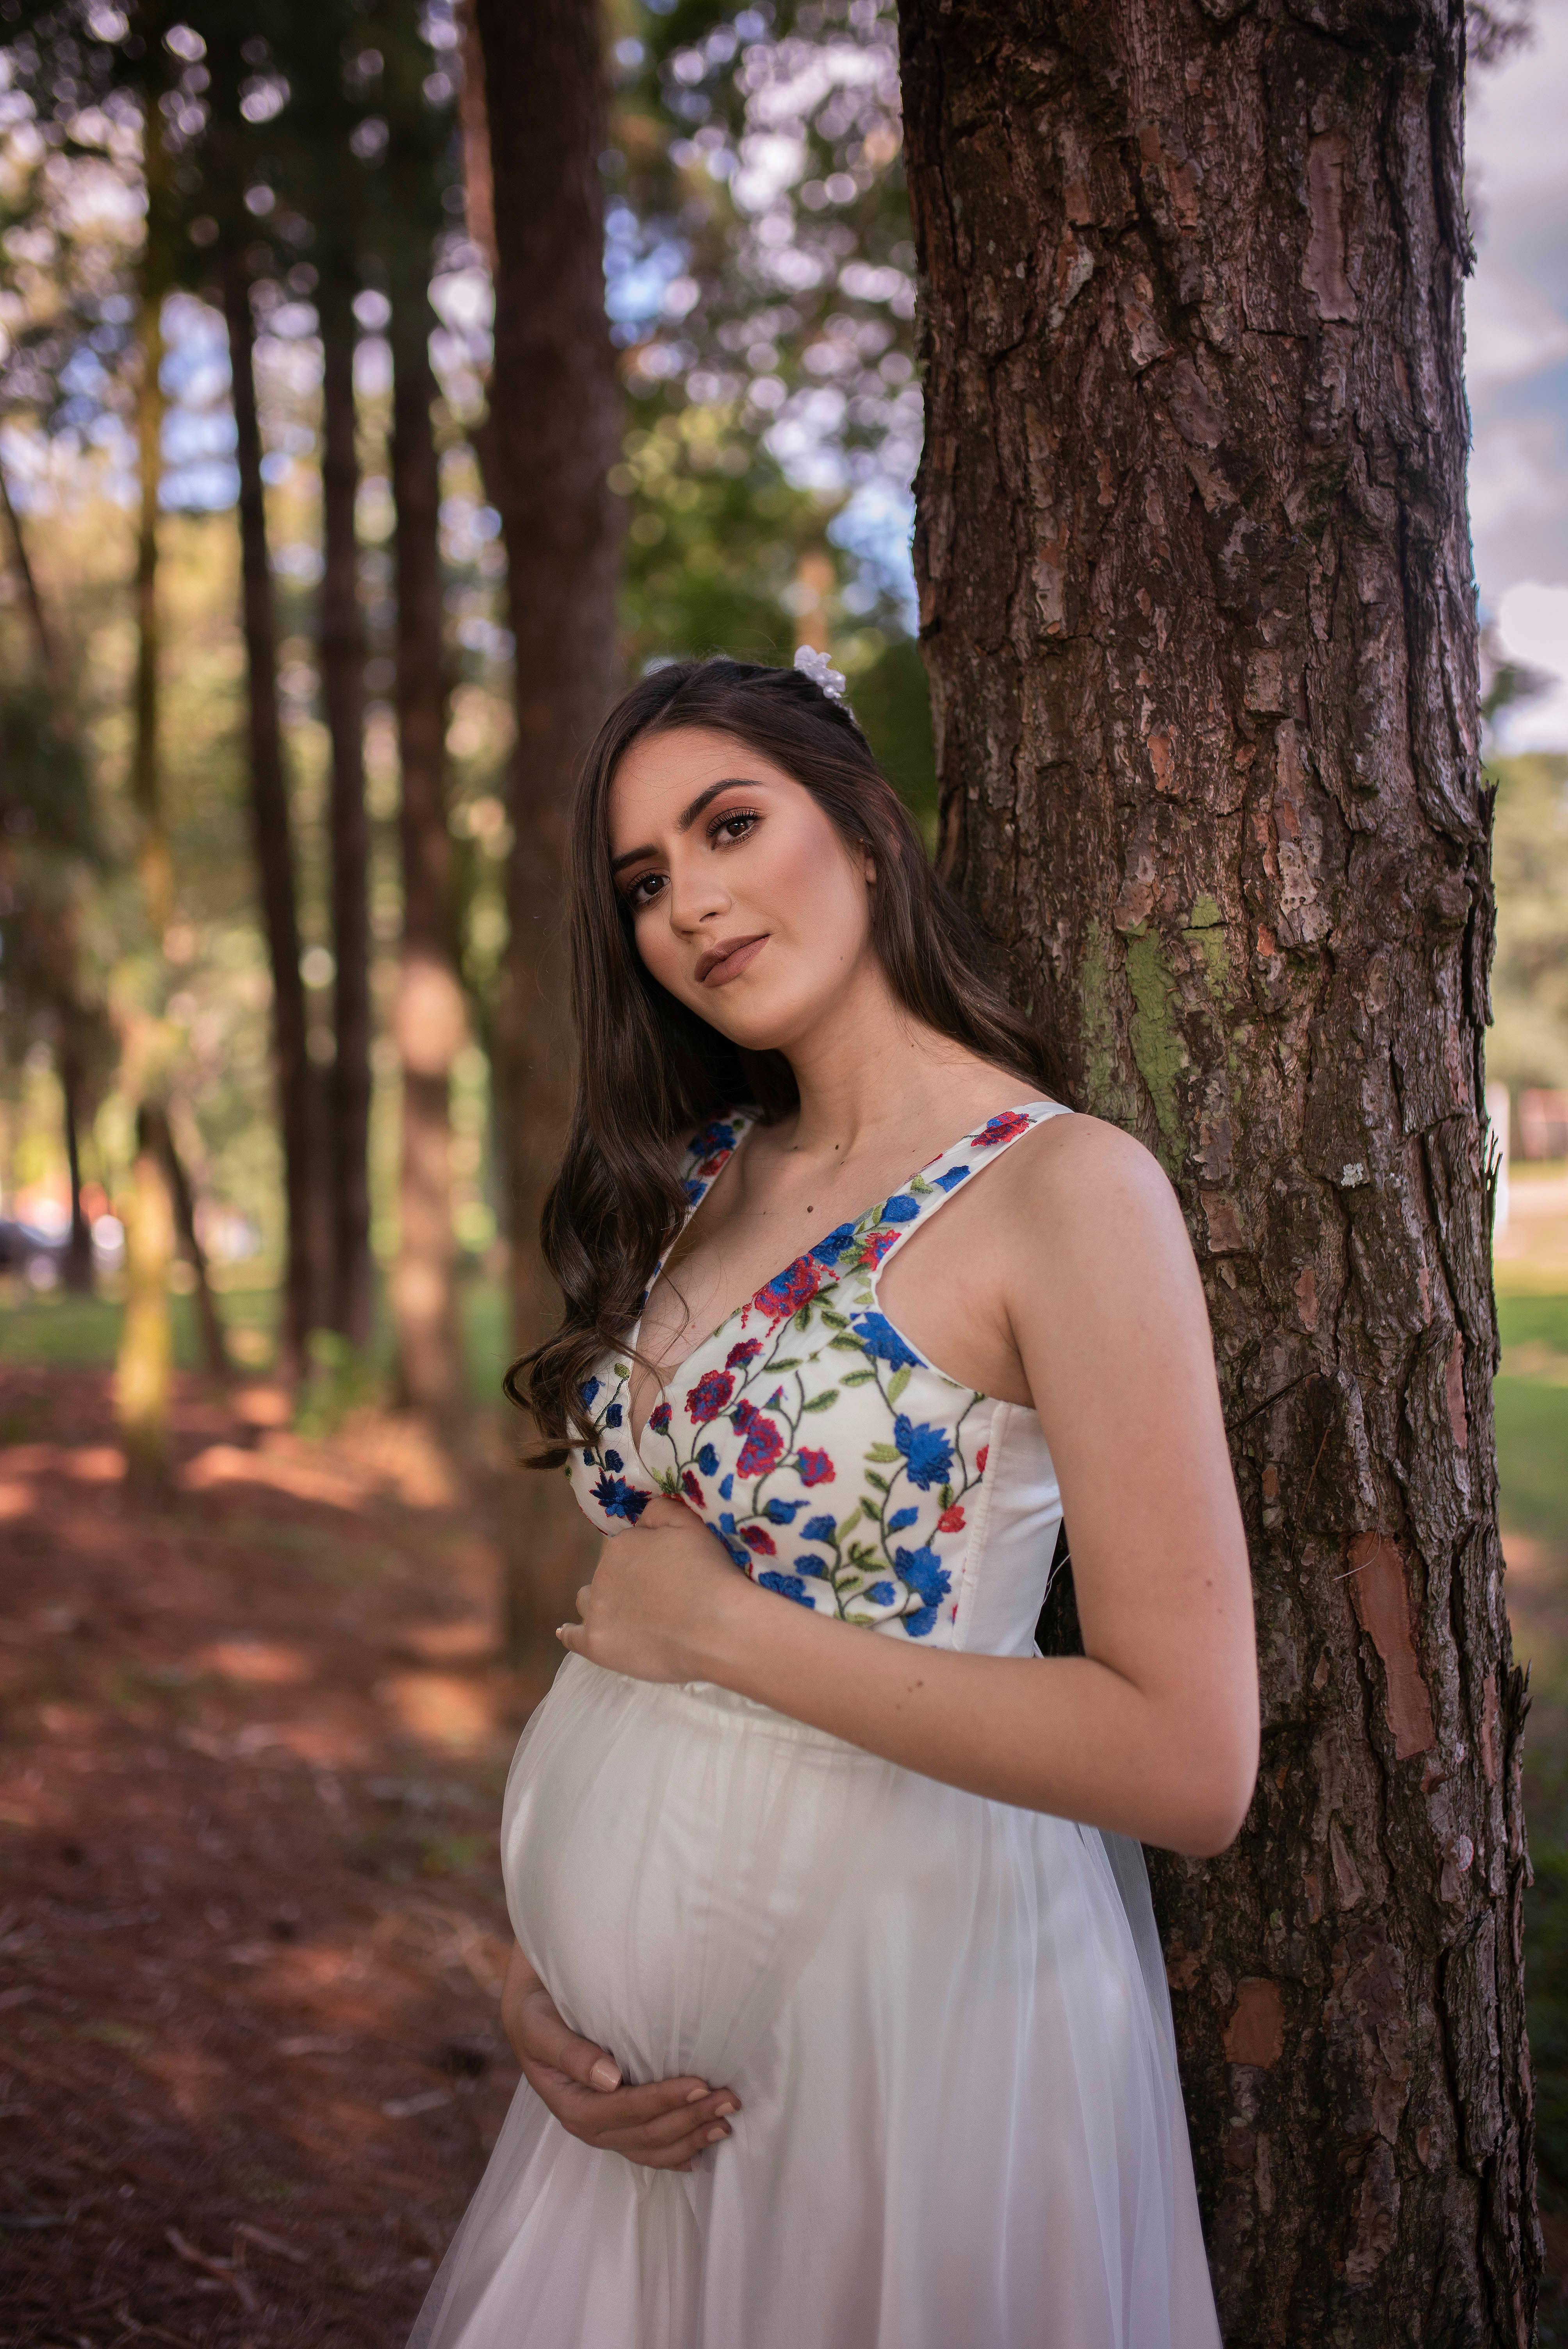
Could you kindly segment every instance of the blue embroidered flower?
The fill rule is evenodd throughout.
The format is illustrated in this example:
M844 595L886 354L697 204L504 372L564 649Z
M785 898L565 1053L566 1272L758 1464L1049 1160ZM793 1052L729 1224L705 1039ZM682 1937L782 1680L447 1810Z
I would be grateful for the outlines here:
M690 1154L705 1161L721 1153L733 1152L737 1138L733 1125L722 1120L715 1120L703 1128L694 1138L690 1145Z
M916 1522L920 1513L917 1507L910 1506L897 1511L887 1520L887 1529L890 1534L904 1530Z
M593 1496L606 1516L624 1517L630 1523L635 1524L651 1495L630 1485L624 1477L603 1475L593 1487Z
M719 1484L718 1489L721 1499L728 1500L732 1497L734 1479L732 1472L725 1475Z
M924 1603L903 1618L906 1630L912 1639L927 1636L937 1620L941 1600L946 1597L951 1588L950 1578L934 1551L926 1546L912 1551L902 1547L894 1550L893 1565L904 1582Z
M807 1594L804 1584L798 1577L770 1570L757 1578L759 1587L769 1589L789 1599L811 1607L812 1603Z
M590 1408L600 1391L601 1383L597 1378L591 1378L583 1383L580 1391L581 1401L585 1409Z
M835 1519L830 1515L820 1515L807 1521L802 1529L802 1537L810 1541L833 1542L835 1535Z
M843 1223L825 1235L810 1251L810 1255L820 1263L830 1267L835 1265L853 1238L856 1226L851 1223Z
M744 1542L737 1537L737 1522L733 1512L726 1511L720 1514L718 1524L719 1537L733 1560L743 1568L749 1568L750 1553Z
M608 1429L619 1428L623 1422L623 1407L618 1402L609 1406L604 1416L603 1425Z
M682 1191L688 1204L694 1206L699 1202L703 1195L707 1186L705 1183L696 1178L689 1178L682 1184Z
M921 1366L921 1359L881 1312L866 1311L851 1317L851 1325L867 1352L874 1359L885 1361L894 1370Z
M822 1578L827 1578L829 1570L823 1559L812 1554L803 1554L794 1557L793 1564L799 1573Z
M866 1600L876 1605L889 1605L895 1598L895 1586L889 1581L880 1581L870 1588L862 1594Z
M583 1464L586 1467L593 1467L595 1464L595 1454L592 1449L584 1448L582 1454Z
M944 1192L950 1192L966 1178L972 1170L968 1165L959 1165L934 1178L936 1186Z
M769 1499L763 1513L775 1525L789 1525L801 1508L807 1505L801 1501L789 1501L777 1497Z
M910 1193L897 1194L886 1201L879 1221L902 1225L914 1221L920 1214L919 1200Z
M696 1455L696 1464L703 1473L711 1476L717 1474L719 1463L717 1452L711 1443L705 1443L698 1450Z
M622 1454L612 1449L606 1449L603 1455L603 1463L606 1467L616 1472L623 1470L624 1464Z
M899 1413L894 1422L894 1441L899 1452L906 1457L911 1482L923 1491L949 1480L953 1463L952 1444L940 1428L926 1423L913 1424L906 1415Z

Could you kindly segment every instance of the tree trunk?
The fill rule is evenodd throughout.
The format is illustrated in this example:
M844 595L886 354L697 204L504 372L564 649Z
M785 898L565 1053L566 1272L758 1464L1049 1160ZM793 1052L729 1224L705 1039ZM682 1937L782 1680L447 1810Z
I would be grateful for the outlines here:
M464 1040L464 1014L452 927L445 740L447 710L439 537L439 477L431 412L437 388L428 353L432 315L426 278L428 252L395 283L390 326L394 371L391 471L396 509L397 702L401 781L400 835L404 894L404 925L395 1024L403 1080L398 1255L390 1284L403 1401L450 1424L461 1410L464 1382L456 1305L449 1098L451 1064Z
M944 866L1006 945L1018 990L1057 1039L1080 1105L1140 1133L1176 1181L1203 1270L1254 1570L1264 1682L1264 1755L1253 1812L1235 1847L1215 1862L1154 1865L1222 2322L1233 2344L1526 2343L1539 2267L1520 1936L1526 1862L1518 1768L1524 1702L1502 1602L1490 1380L1496 1361L1480 1064L1492 919L1465 483L1460 287L1470 254L1460 185L1463 23L1458 0L1346 11L1333 0L1050 9L1004 0L905 0L903 28L910 174L923 285L927 420L915 552L942 776Z
M559 1155L570 1102L569 1008L562 921L566 814L573 774L605 707L614 683L619 524L606 477L619 450L620 402L604 305L601 154L604 137L596 12L572 0L474 0L483 65L497 255L496 307L489 471L504 523L516 667L517 741L513 771L513 846L507 877L511 937L498 1067L498 1120L506 1140L515 1342L521 1350L553 1326L559 1306L537 1247L541 1208ZM546 1638L582 1578L585 1535L559 1478L532 1477L513 1516L507 1609L513 1652Z
M57 733L74 737L73 715L67 698L68 679L64 654L45 604L33 565L22 522L12 500L8 480L0 464L0 508L5 513L41 673L54 702L51 713Z
M161 1102L149 1103L142 1112L142 1131L145 1143L160 1159L167 1184L173 1232L194 1276L195 1309L205 1366L211 1376L223 1381L229 1375L230 1366L222 1325L210 1281L206 1257L197 1229L194 1194L188 1172L176 1143L167 1106Z
M285 1192L286 1250L279 1346L279 1372L291 1381L304 1375L309 1331L321 1318L311 1241L313 1115L289 803L284 766L276 674L276 632L269 564L253 361L254 330L248 278L239 252L226 255L222 286L232 366L242 547L242 618L248 668L248 724L253 836L273 986L273 1042Z
M70 1196L70 1231L62 1268L62 1281L68 1291L91 1295L95 1282L90 1226L83 1206L80 1143L85 1078L80 1057L68 1032L60 1052L58 1070Z
M140 827L139 856L146 909L154 941L160 943L172 914L172 880L161 793L159 693L160 646L157 599L158 523L161 478L161 432L166 406L160 374L164 347L161 326L162 286L156 281L144 291L141 307L141 370L135 399L139 502L135 590L137 636L130 792Z
M127 1294L116 1367L115 1412L132 1483L145 1489L160 1487L167 1475L169 1404L173 1358L167 1283L174 1237L173 1217L164 1162L141 1116L129 1204L124 1217Z
M367 1155L371 1092L368 893L369 832L366 808L364 757L365 631L358 594L356 510L358 479L354 365L356 335L352 278L344 267L326 266L318 296L324 357L322 479L324 567L320 609L320 662L331 758L330 808L332 916L335 961L335 1054L329 1082L333 1213L333 1325L358 1350L370 1342L374 1312Z

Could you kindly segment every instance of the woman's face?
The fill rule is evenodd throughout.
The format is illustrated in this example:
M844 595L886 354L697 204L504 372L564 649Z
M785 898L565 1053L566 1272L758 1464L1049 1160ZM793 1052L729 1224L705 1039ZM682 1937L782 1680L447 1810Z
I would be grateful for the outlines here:
M613 780L609 812L614 885L631 911L635 943L645 967L661 985L744 1050L789 1050L843 999L846 987L872 968L869 854L850 849L810 793L779 765L717 730L690 727L640 737L623 758Z

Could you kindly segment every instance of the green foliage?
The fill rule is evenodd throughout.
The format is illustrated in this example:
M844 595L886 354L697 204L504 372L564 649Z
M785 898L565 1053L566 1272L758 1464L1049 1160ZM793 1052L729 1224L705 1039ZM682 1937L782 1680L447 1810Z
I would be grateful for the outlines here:
M1568 1087L1568 757L1537 753L1498 759L1491 769L1497 786L1493 843L1493 872L1499 904L1498 950L1491 980L1495 1024L1487 1042L1488 1076L1511 1086Z

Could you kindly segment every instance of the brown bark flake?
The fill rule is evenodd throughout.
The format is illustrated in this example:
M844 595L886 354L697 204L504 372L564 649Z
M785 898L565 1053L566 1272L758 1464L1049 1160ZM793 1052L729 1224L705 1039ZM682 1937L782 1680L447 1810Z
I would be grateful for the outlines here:
M1383 1662L1386 1678L1386 1715L1399 1760L1425 1752L1436 1742L1430 1701L1413 1644L1405 1566L1397 1545L1381 1535L1367 1532L1351 1544L1349 1581L1357 1620L1373 1641Z
M1284 2007L1279 1983L1264 1978L1248 1978L1238 1983L1235 2004L1224 2035L1224 2053L1227 2063L1269 2068L1277 2062L1284 2047Z

